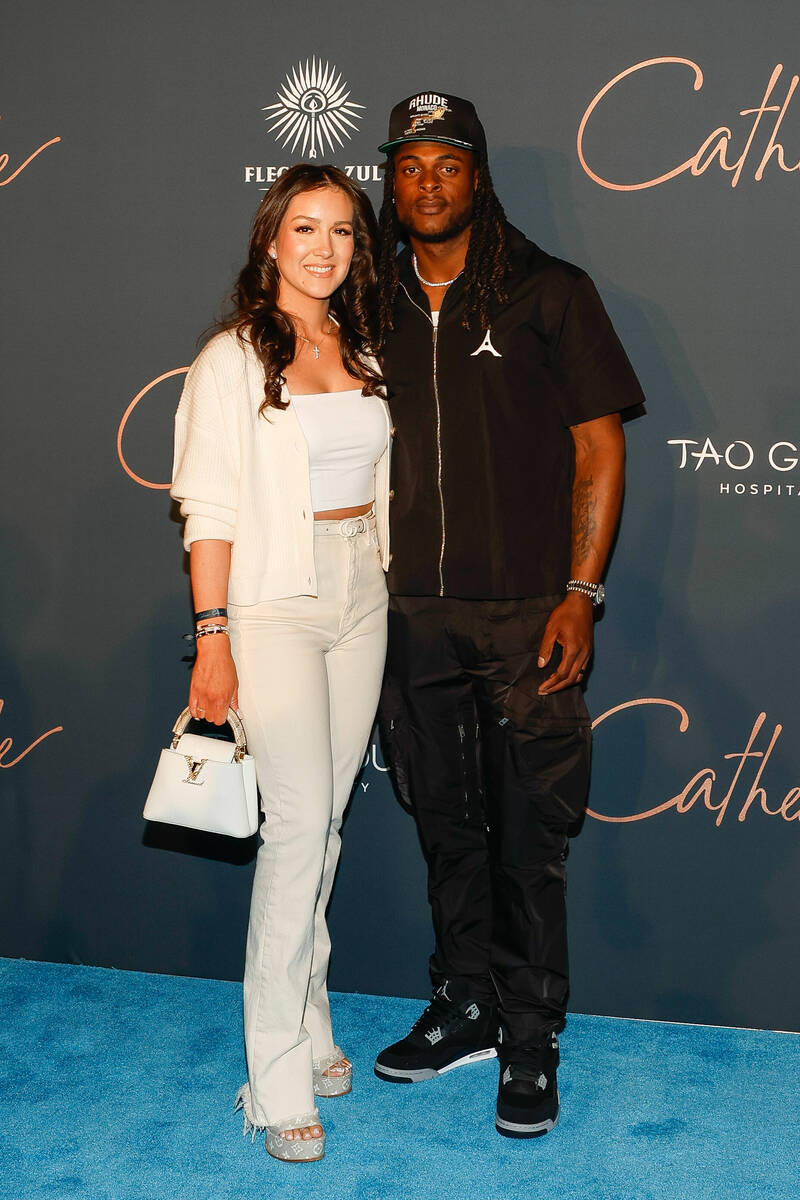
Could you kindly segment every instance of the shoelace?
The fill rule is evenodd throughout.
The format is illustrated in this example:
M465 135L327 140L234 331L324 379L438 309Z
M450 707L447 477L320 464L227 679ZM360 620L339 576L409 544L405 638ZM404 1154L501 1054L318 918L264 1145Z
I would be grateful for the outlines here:
M514 1049L513 1058L509 1060L504 1069L510 1071L512 1079L523 1080L538 1083L542 1075L549 1082L552 1059L551 1044L549 1040L540 1043Z
M455 1003L435 994L431 1002L413 1025L413 1029L450 1023L463 1017Z

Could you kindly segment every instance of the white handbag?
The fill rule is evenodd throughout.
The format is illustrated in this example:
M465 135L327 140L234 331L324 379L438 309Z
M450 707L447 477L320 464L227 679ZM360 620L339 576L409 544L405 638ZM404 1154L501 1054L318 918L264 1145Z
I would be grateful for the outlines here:
M171 747L162 750L154 778L143 811L145 819L241 838L249 837L257 832L259 819L255 763L253 757L247 753L244 725L233 709L228 709L227 722L234 734L235 742L183 732L192 718L188 706L175 722Z

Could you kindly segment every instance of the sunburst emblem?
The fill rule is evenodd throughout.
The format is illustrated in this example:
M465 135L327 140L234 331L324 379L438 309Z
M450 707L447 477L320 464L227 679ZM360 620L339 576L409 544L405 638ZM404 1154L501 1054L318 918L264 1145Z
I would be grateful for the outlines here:
M301 142L300 153L310 159L318 158L318 151L324 151L326 139L332 153L336 151L335 143L342 147L344 138L349 139L358 127L354 122L362 117L358 110L365 107L350 100L349 84L341 82L341 73L326 61L325 65L314 56L310 62L300 63L287 74L285 82L277 92L278 102L263 108L269 114L265 119L272 122L269 128L285 148L291 142L290 150L292 154Z

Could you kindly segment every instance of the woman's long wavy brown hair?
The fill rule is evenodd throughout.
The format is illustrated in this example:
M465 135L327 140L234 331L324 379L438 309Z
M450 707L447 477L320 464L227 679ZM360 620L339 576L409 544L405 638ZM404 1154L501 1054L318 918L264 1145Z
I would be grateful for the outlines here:
M501 203L495 192L488 164L484 159L478 158L478 175L474 196L472 226L464 270L465 298L463 324L467 329L474 318L484 330L488 325L490 305L494 299L503 304L506 299L504 280L509 268L509 258L506 240L506 217ZM407 235L397 218L394 203L394 159L390 154L385 167L383 201L379 216L379 250L378 269L379 305L379 331L381 340L393 326L393 309L399 282L396 250L398 241L407 239Z
M264 399L258 411L263 416L270 407L285 409L288 405L281 397L285 369L295 358L298 344L292 319L277 306L280 275L277 264L268 253L294 196L326 187L339 189L353 202L354 252L347 277L330 297L330 311L339 325L339 344L344 369L362 382L364 395L375 395L383 381L366 360L377 344L377 292L374 262L377 242L377 226L372 206L364 191L335 166L300 163L288 169L271 187L256 210L250 238L248 260L239 275L231 297L232 312L215 326L215 331L233 329L244 346L251 343L265 370Z

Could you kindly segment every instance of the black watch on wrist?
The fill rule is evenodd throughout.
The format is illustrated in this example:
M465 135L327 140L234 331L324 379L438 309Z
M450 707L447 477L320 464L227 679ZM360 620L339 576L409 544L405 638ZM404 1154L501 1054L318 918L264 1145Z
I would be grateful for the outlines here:
M580 580L570 579L565 587L567 592L573 591L578 592L589 597L595 607L602 605L605 599L605 589L603 583L596 583Z

